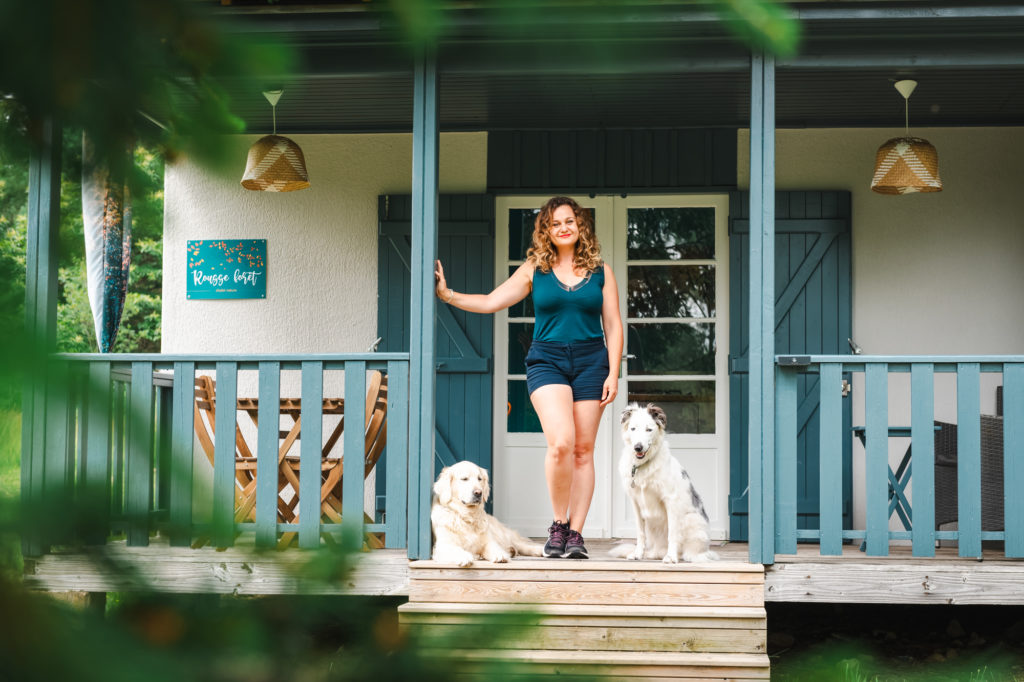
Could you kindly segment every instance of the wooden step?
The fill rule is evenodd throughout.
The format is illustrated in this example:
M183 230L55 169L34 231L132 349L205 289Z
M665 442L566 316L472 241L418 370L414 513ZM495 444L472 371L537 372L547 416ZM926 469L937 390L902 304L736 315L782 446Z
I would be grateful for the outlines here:
M667 565L660 562L516 560L500 565L479 562L465 569L423 560L410 565L410 601L399 608L400 621L422 638L424 646L446 652L457 647L459 657L480 664L479 675L487 676L486 667L502 661L502 673L657 679L768 679L769 663L766 652L766 622L763 566L736 562Z
M545 650L489 651L469 649L447 652L464 661L487 663L501 663L510 674L573 675L627 679L638 678L646 680L657 679L769 679L769 660L766 654L712 653L553 651Z
M764 609L704 609L692 607L664 607L659 609L613 606L542 605L533 610L523 609L510 610L502 605L473 604L409 603L399 608L401 622L417 628L429 638L448 638L455 642L461 633L478 631L485 632L489 626L501 629L491 637L485 637L493 648L568 650L651 651L764 653L766 622Z

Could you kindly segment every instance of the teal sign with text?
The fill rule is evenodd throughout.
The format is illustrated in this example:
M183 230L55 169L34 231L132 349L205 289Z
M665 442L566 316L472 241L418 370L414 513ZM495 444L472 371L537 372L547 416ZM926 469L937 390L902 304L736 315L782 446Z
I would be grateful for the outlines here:
M266 239L188 240L187 245L187 299L227 299L266 298Z

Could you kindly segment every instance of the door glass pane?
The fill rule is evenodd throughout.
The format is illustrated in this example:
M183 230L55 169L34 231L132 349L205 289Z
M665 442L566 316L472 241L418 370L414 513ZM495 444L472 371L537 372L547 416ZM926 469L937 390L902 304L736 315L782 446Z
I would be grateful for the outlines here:
M531 344L534 327L534 323L509 323L508 348L508 366L507 370L509 374L525 374L525 357Z
M694 266L674 265L658 266L628 266L628 293L627 300L628 316L632 318L662 318L677 317L702 318L715 316L715 267L710 265L698 265Z
M715 383L711 381L675 381L667 382L645 381L628 381L628 400L643 405L647 403L655 403L665 411L667 418L667 428L672 433L689 433L706 434L715 433Z
M526 253L532 242L532 235L536 217L539 212L539 208L534 209L509 209L509 244L508 259L515 261L523 261L526 257Z
M534 317L534 310L532 296L528 294L522 301L510 307L508 311L508 316L512 318L523 317ZM517 270L519 266L509 266L509 278Z
M538 433L542 431L539 420L529 399L525 380L508 380L508 403L507 432L523 432Z
M714 323L683 323L669 324L647 323L632 323L628 327L627 352L631 357L628 361L628 375L683 375L690 374L715 375Z
M715 250L715 209L710 207L690 207L686 208L640 208L628 209L627 241L629 259L683 260L688 259L714 259Z

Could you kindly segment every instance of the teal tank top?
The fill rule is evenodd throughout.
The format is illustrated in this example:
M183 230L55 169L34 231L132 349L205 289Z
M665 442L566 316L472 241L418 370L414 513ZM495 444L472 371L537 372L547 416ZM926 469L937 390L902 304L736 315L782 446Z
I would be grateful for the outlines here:
M532 293L535 315L534 340L567 343L603 338L601 315L603 303L604 269L603 264L597 271L588 273L581 282L571 287L564 284L556 277L553 271L545 273L538 268L534 269Z

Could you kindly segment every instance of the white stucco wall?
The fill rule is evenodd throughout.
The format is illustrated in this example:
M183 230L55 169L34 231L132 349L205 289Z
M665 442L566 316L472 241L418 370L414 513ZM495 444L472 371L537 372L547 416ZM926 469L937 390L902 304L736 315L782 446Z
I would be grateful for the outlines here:
M292 135L305 154L311 185L308 189L292 193L253 192L239 186L247 150L257 136L239 136L237 176L221 177L185 161L166 168L163 272L162 351L168 353L308 353L365 351L376 337L377 289L377 196L385 193L411 193L412 138L410 134L380 134L372 135ZM190 301L185 298L187 239L267 238L267 296L265 300ZM484 192L486 185L486 133L453 133L440 136L440 187L442 192Z
M237 174L226 178L185 161L166 167L163 270L162 345L163 353L333 353L366 351L377 337L377 196L385 193L411 193L412 137L408 134L292 136L304 151L311 187L290 194L243 190L240 183L248 148L258 136L240 136L231 143L237 146ZM222 239L265 238L267 242L267 299L217 300L186 300L186 242L190 239ZM486 189L486 133L455 133L440 135L439 183L441 192L480 193ZM195 466L194 517L199 520L209 518L213 470L198 444L194 449ZM281 378L281 395L300 396L300 372L284 371ZM343 395L343 371L324 372L325 396ZM238 380L240 396L257 395L256 371L241 371ZM240 414L239 423L249 444L256 443L254 426ZM372 474L365 488L365 509L372 514L374 487ZM324 441L339 418L326 416L323 425ZM290 419L281 417L281 428L290 428ZM331 456L342 455L340 443Z
M900 196L880 195L869 190L876 150L887 139L902 134L902 129L851 129L779 130L776 134L776 183L779 190L848 190L852 192L852 259L853 337L866 354L956 355L1024 354L1024 193L1024 128L913 128L911 132L930 141L938 150L943 192ZM909 425L909 376L890 374L889 425ZM955 376L936 375L936 419L956 422ZM981 413L995 414L995 386L1002 382L1000 375L983 374L981 385ZM739 185L749 186L749 132L740 131L738 154ZM864 424L863 383L857 380L853 392L854 423ZM854 486L862 492L863 448L854 443ZM906 448L907 440L890 442L890 460L895 464ZM863 493L855 494L855 524L863 528Z

